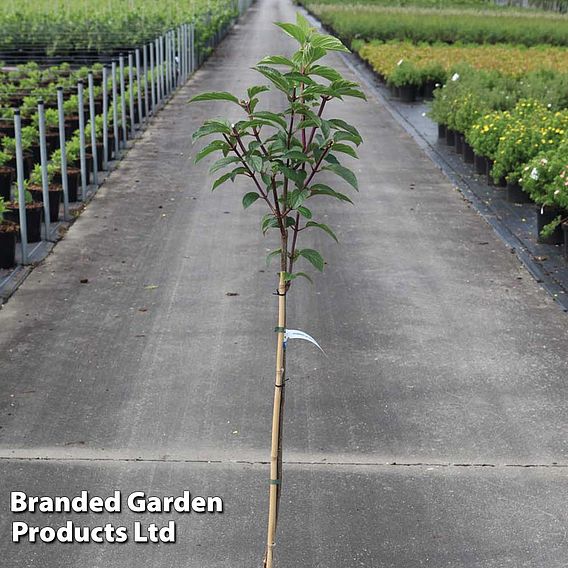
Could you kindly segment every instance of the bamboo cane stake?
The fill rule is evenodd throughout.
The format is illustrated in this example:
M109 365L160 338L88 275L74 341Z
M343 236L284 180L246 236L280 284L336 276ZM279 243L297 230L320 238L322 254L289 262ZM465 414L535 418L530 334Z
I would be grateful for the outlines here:
M278 299L278 316L277 339L276 366L272 428L270 472L269 501L268 529L267 534L267 545L264 564L265 568L273 568L273 551L275 544L275 535L277 523L281 478L281 445L282 441L281 434L283 402L283 395L285 375L285 363L284 340L286 321L286 289L285 272L281 271L279 276Z

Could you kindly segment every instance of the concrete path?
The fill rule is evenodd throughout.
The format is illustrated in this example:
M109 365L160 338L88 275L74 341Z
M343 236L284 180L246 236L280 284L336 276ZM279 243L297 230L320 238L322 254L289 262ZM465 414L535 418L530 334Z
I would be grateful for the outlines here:
M275 321L275 273L264 265L264 254L274 243L258 233L260 209L241 212L242 186L211 192L207 167L191 165L190 133L213 111L206 105L187 106L185 100L199 91L218 89L242 92L249 83L260 81L249 67L268 53L288 52L292 46L270 22L293 19L294 9L287 0L259 0L214 56L157 119L60 244L0 312L0 564L12 568L125 568L129 567L242 568L260 566L264 543ZM568 565L567 318L382 107L372 98L336 110L359 127L366 141L356 166L362 188L355 207L323 204L331 225L336 227L342 244L314 235L304 243L322 249L329 265L314 287L299 282L291 295L290 326L308 331L323 344L329 359L302 342L290 345L287 399L285 479L277 556L281 568L419 567L500 567L563 568ZM73 495L83 489L99 495L139 490L164 497L188 489L197 495L220 495L226 504L224 515L172 514L157 517L178 520L177 544L11 544L11 522L25 518L36 524L58 526L70 519L81 525L156 521L156 515L12 515L8 508L8 491L23 490L32 495ZM332 62L351 77L340 57ZM233 110L220 104L219 115Z

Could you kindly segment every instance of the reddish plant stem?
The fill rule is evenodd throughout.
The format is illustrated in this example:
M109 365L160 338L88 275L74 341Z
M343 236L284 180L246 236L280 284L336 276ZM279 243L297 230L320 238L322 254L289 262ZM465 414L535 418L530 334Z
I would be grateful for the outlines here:
M272 205L267 195L262 188L255 175L253 171L251 170L241 154L239 153L238 149L235 145L231 143L230 139L227 135L223 134L224 138L247 171L249 175L254 182L261 196L267 203L272 212L276 215L277 213L275 209Z

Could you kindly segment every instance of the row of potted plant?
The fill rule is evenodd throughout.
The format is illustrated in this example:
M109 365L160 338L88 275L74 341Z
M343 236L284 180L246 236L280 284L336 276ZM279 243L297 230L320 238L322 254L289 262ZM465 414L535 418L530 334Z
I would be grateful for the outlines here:
M194 22L197 53L211 46L211 39L219 30L227 27L238 14L239 0L193 0L189 2L180 2L176 0L163 0L156 2L149 0L137 0L135 11L121 0L108 0L104 2L80 1L66 2L65 9L51 0L19 0L15 2L6 2L0 6L0 52L9 56L29 54L30 58L40 59L58 56L74 62L80 59L96 60L103 56L114 56L153 40L167 31L187 22Z
M461 154L467 162L473 163L478 173L486 175L488 183L506 187L508 201L516 203L527 203L533 201L539 205L537 213L538 239L555 245L563 242L561 224L567 216L565 212L568 187L560 176L568 161L568 109L560 104L561 98L523 99L522 81L504 80L498 73L471 71L458 75L435 92L430 116L438 122L440 135ZM540 87L545 87L545 75ZM550 169L543 168L550 163Z
M468 65L475 69L494 70L503 75L516 78L528 85L533 83L531 74L540 71L547 70L557 76L557 92L564 94L568 103L568 48L548 46L529 47L508 45L467 45L429 44L423 43L416 45L409 42L370 42L355 41L353 47L374 72L393 89L394 94L411 103L420 92L425 98L430 98L436 86L444 83L462 67ZM525 87L525 96L530 97L529 89Z
M566 15L518 10L489 11L485 9L458 8L442 4L438 7L390 6L381 6L374 2L363 3L359 0L346 0L337 4L324 4L317 0L299 0L309 10L327 27L349 46L357 38L365 41L380 40L408 40L414 43L427 42L492 44L505 43L532 46L544 44L563 46L568 46L568 19Z

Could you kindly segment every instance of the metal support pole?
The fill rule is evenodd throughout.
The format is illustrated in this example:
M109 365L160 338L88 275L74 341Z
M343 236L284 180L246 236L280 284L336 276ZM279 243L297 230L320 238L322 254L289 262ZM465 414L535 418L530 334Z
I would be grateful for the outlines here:
M50 225L51 219L49 197L49 186L47 166L48 162L45 125L45 113L44 102L40 99L38 102L38 116L40 151L40 158L42 185L42 189L44 213L45 240L50 240Z
M112 88L113 133L114 135L114 159L118 159L119 147L119 139L118 116L118 107L117 84L116 61L112 61L111 66Z
M134 102L134 91L133 68L133 55L131 51L128 55L128 76L129 86L128 90L129 94L129 105L130 127L131 137L134 138L135 134Z
M96 130L95 117L96 119L94 96L94 84L93 73L89 71L88 76L89 102L89 117L91 128L91 146L93 181L94 185L98 185L98 156L97 147Z
M102 71L103 85L103 107L102 111L103 119L103 134L102 132L103 140L103 170L108 170L109 143L108 136L108 68L105 64Z
M152 108L152 113L154 115L157 103L156 90L155 69L154 60L155 46L156 46L155 42L150 45L150 74L151 86Z
M61 159L60 169L62 183L63 197L64 217L65 221L69 219L69 199L68 184L67 167L66 146L65 127L64 104L63 88L58 86L57 91L58 116Z
M152 65L154 62L154 57L155 55L155 65L153 69L152 84L153 90L155 86L156 98L156 103L153 109L153 114L160 103L160 97L159 78L158 80L159 72L159 59L158 38L154 42L153 49L151 52L152 59L150 60Z
M195 43L195 26L192 22L190 29L190 50L191 64L190 68L192 74L196 69L198 64L196 60L196 56L197 56L196 52Z
M127 138L126 111L125 83L124 70L124 56L120 55L119 58L119 65L120 87L121 111L121 121L123 140L123 144L125 148L126 145Z
M160 80L161 98L164 99L167 93L165 91L165 78L164 71L165 73L164 54L164 36L159 37L160 59Z
M28 260L27 222L25 199L24 170L21 130L21 118L19 110L15 110L14 113L15 140L16 144L16 162L17 184L19 211L19 219L21 243L21 252L22 264L27 264Z
M135 53L136 77L137 94L138 116L138 124L141 125L143 118L142 95L141 72L141 65L140 52L139 48L136 48Z
M87 189L87 175L88 175L86 163L85 134L85 124L83 94L83 81L78 81L78 105L79 125L80 147L80 158L81 180L81 199L84 201L86 197Z
M143 72L144 94L144 98L145 118L148 119L150 112L149 90L148 85L148 44L145 44L143 48Z
M167 31L164 37L164 73L165 88L166 96L167 98L171 95L170 74L170 35Z
M181 43L182 45L181 38L181 26L177 28L176 56L175 61L175 69L176 87L179 87L182 77L182 56Z

